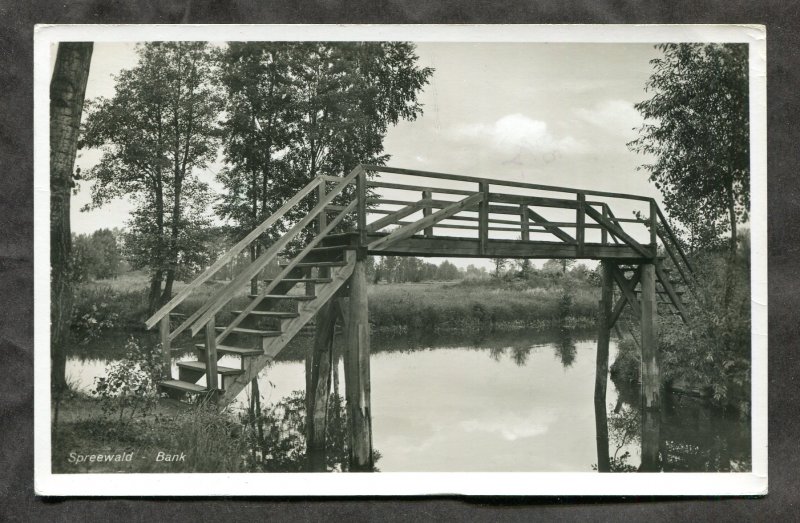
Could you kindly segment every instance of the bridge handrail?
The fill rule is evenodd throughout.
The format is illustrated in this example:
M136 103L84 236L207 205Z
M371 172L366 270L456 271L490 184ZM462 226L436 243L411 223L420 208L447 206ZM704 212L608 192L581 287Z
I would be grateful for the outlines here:
M666 232L669 239L677 251L692 276L695 271L693 266L680 245L668 221L658 205L654 205L660 222ZM665 246L666 248L666 241Z
M360 164L345 177L337 178L338 184L323 198L299 221L256 260L238 274L234 279L221 289L184 323L193 323L190 330L192 336L196 335L213 316L226 305L239 289L248 283L269 263L275 258L281 249L296 236L321 213L325 211L326 206L352 182L358 177L363 177L364 171ZM296 195L290 202L296 204L299 200ZM363 188L363 183L359 183L359 189ZM358 195L361 202L365 199ZM320 183L324 180L319 178Z
M150 329L173 310L182 302L200 285L206 281L246 248L260 235L285 215L291 208L323 182L323 178L315 177L292 198L288 201L272 215L265 220L218 259L214 263L179 292L173 298L145 321L146 328Z

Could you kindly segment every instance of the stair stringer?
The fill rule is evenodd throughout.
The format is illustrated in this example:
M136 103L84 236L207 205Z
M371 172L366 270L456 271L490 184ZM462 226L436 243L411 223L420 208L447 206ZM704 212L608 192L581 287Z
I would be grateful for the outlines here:
M263 344L264 354L245 359L243 364L244 373L239 375L230 383L219 401L219 405L226 405L233 401L236 397L258 374L297 334L336 293L342 285L346 283L354 269L356 258L355 251L349 250L345 252L346 266L338 267L331 275L332 282L325 284L318 288L317 297L313 300L298 303L299 316L286 321L282 326L283 333L279 336L271 338L265 338Z

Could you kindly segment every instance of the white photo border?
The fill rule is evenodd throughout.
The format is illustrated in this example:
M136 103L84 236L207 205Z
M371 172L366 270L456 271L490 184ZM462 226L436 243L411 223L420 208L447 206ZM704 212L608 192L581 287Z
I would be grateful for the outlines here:
M268 25L36 25L34 37L34 464L34 486L38 496L370 496L435 494L486 495L696 496L761 495L767 494L767 325L767 174L766 27L758 25ZM397 473L359 474L284 473L210 474L188 473L118 474L53 474L51 459L51 419L49 338L50 316L49 261L49 90L52 44L65 41L132 42L168 40L199 41L364 41L397 40L417 42L634 43L697 42L740 42L749 44L751 207L751 402L752 471L744 473L646 473L631 474L563 473Z

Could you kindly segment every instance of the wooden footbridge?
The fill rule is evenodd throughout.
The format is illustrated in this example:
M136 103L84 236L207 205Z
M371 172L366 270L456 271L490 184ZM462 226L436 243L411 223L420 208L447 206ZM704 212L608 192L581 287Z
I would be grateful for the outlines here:
M231 402L313 318L316 338L306 361L308 447L311 470L324 470L325 422L329 396L334 329L341 320L346 339L344 355L346 397L350 430L351 470L372 470L372 439L370 409L369 334L365 257L372 254L402 256L602 260L603 284L599 312L598 375L595 399L605 398L609 334L627 304L641 324L642 375L644 406L655 407L660 403L655 320L659 312L687 316L681 295L692 277L692 267L654 200L641 196L366 165L360 165L344 177L317 176L145 322L148 329L159 325L166 374L160 386L172 396L204 395L223 405ZM185 310L185 300L273 226L288 231L195 310ZM170 350L181 333L200 338L194 346L197 360L179 362L177 380L170 372ZM252 289L265 267L280 259L281 273ZM239 357L239 367L224 367L217 363L223 354Z

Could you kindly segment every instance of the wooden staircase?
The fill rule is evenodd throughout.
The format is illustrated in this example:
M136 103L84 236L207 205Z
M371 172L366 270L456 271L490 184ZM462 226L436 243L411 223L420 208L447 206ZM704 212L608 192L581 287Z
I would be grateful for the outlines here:
M364 173L360 166L342 178L316 177L275 213L263 222L146 321L147 328L160 327L164 373L159 385L170 397L182 399L190 395L210 398L223 405L231 402L281 351L337 292L353 273L357 250L348 245L322 245L323 241L357 208L358 197L353 197L349 204L333 208L331 204L337 196L341 200L349 184L364 186ZM282 236L231 280L226 282L195 311L176 311L179 306L206 281L216 281L213 276L275 224L285 222L287 212L302 205L311 209ZM193 337L204 333L203 341L192 343L197 359L179 362L177 380L171 373L171 345L183 332ZM278 265L283 269L276 277L260 281L257 292L248 292L252 280L260 278L262 270L280 256L283 261ZM232 356L239 359L239 366L220 366L217 361L224 356ZM231 301L250 300L243 308L229 307ZM297 253L298 239L308 238ZM329 212L339 213L330 220ZM329 181L335 185L327 191ZM363 196L363 191L351 191Z

